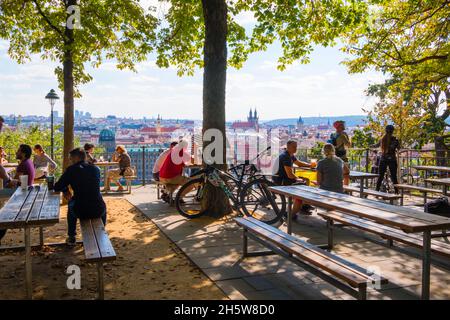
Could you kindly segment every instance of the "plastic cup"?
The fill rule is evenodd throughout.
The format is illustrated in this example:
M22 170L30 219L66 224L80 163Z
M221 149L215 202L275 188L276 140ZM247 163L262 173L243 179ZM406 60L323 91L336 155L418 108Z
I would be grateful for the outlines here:
M24 191L25 190L28 188L28 175L21 175L20 178L21 187Z

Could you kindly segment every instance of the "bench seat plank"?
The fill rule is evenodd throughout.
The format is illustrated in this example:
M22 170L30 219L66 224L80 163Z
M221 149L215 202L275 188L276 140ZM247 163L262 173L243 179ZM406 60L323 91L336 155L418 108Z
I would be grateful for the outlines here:
M377 235L385 239L389 239L403 243L418 248L422 248L423 240L420 235L411 234L407 234L395 229L364 219L356 217L344 213L333 211L320 213L317 214L325 219L330 219L348 226L351 226ZM435 240L431 240L431 251L437 254L446 256L450 256L450 244Z
M116 256L115 251L111 243L102 221L100 218L91 220L92 227L94 231L98 247L101 255L102 261L108 261L115 260Z
M87 261L94 262L101 260L101 254L99 249L97 243L94 230L92 227L91 220L89 219L80 220L80 224L82 233L83 245L85 253L85 257Z
M328 253L324 254L325 251L319 248L315 248L313 249L311 245L305 245L301 242L297 241L292 241L288 238L280 231L275 231L275 228L268 226L267 227L259 225L247 218L235 218L237 223L251 231L258 234L258 236L292 254L296 255L310 264L315 266L346 282L351 286L356 288L362 285L366 285L370 275L362 273L360 270L353 269L350 265L342 263L342 259L338 260ZM273 228L269 230L268 228Z
M442 194L442 189L435 189L424 187L412 185L401 184L397 184L394 186L401 189L418 191L426 193L431 193Z

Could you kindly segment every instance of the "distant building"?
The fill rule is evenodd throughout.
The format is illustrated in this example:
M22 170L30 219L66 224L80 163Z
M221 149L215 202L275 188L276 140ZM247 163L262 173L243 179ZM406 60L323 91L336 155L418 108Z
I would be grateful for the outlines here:
M231 126L231 129L236 130L254 130L258 131L259 127L259 117L256 108L255 109L254 114L251 108L246 122L242 121L238 121L234 122Z
M110 153L114 152L116 147L115 134L114 132L108 129L104 129L100 132L99 139L99 145L103 146L106 150L109 154Z
M297 132L303 132L304 130L304 121L301 116L300 116L297 121L297 126L296 124L297 130Z

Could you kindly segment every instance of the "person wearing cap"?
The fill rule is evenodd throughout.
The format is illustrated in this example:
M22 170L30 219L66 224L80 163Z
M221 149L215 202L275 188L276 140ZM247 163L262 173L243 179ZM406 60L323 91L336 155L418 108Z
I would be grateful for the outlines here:
M395 129L393 125L387 125L385 129L385 133L380 141L376 144L371 147L376 148L381 147L381 155L379 165L379 174L377 182L376 190L379 191L385 175L388 167L389 169L392 181L394 185L398 184L397 172L398 166L396 153L400 148L400 143L398 139L393 135ZM396 187L394 192L398 193L398 189Z
M112 169L107 172L107 177L106 182L105 191L109 191L111 182L112 180L116 183L118 187L117 191L119 192L124 190L124 188L120 182L121 177L134 175L133 169L131 167L131 159L124 145L118 145L112 159L113 162L118 162L120 168Z
M351 147L351 143L350 139L348 135L345 131L345 121L335 121L333 125L336 131L336 132L332 134L328 143L332 144L335 148L335 152L336 156L342 159L347 167L348 169L347 149ZM344 174L344 185L349 185L350 181L349 174ZM347 169L346 172L350 172Z

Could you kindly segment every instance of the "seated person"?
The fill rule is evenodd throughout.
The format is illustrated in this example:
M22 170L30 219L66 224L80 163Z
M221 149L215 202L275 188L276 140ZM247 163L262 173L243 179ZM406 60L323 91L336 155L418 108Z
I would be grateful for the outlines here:
M68 214L67 218L68 228L68 237L65 242L69 245L76 245L76 227L77 219L81 219L101 218L105 226L106 222L106 206L104 201L100 192L100 172L99 168L86 162L86 152L81 148L76 148L69 153L70 165L55 184L54 189L57 192L64 192L66 199L68 199ZM72 195L69 190L69 185L74 194Z
M24 175L28 175L28 184L29 186L33 185L35 177L35 168L33 163L31 160L32 150L30 146L22 143L16 153L16 158L20 163L16 169L16 173L13 180L10 183L14 186L20 185L20 179L19 181L20 176Z
M335 151L335 147L331 144L327 144L323 147L323 151L325 158L319 161L317 167L317 182L320 188L329 191L341 193L344 193L343 184L345 174L348 174L348 168L345 164L343 160L337 157Z
M186 158L185 151L183 147L185 143L179 143L181 144L174 146L164 162L161 166L159 173L160 182L176 186L180 186L188 182L189 178L183 175L183 170L186 165Z
M41 179L46 177L49 173L50 172L54 172L54 171L57 167L57 165L55 161L49 156L48 156L43 148L40 144L36 144L33 149L34 153L34 157L33 162L35 168L36 174L35 172L36 179Z
M90 143L86 143L84 146L84 149L86 153L86 162L91 163L89 164L94 164L99 161L94 157L94 153L95 145Z
M7 155L3 147L1 145L0 147L0 165L7 163L8 163L7 159Z
M14 179L10 179L4 168L0 165L0 177L3 181L4 187L10 188L14 188L20 185L20 176L24 175L28 175L28 186L32 185L34 181L35 172L33 164L31 160L30 160L32 152L31 147L28 145L22 144L16 153L16 157L20 162L16 170L16 174ZM6 229L0 229L0 240L4 237L7 231Z
M116 147L116 151L113 155L112 160L114 162L119 162L119 168L112 169L107 172L107 177L106 181L105 192L110 190L111 179L116 183L118 187L117 191L119 192L124 190L124 188L120 182L121 177L126 176L130 176L134 175L133 169L131 167L131 159L124 146L120 145Z
M177 142L172 142L170 145L169 149L166 150L161 153L160 154L156 160L152 171L153 177L155 181L159 181L160 180L159 175L160 170L167 157L175 146L179 143Z
M275 176L273 180L276 184L281 186L286 185L291 185L297 183L305 183L302 179L296 177L294 173L293 165L295 164L301 167L311 167L311 164L304 162L298 160L295 156L297 152L297 142L293 140L289 140L286 146L286 150L279 155L276 168ZM292 211L294 220L297 216L297 215L301 210L303 214L309 215L312 207L308 205L303 205L302 200L295 200Z

